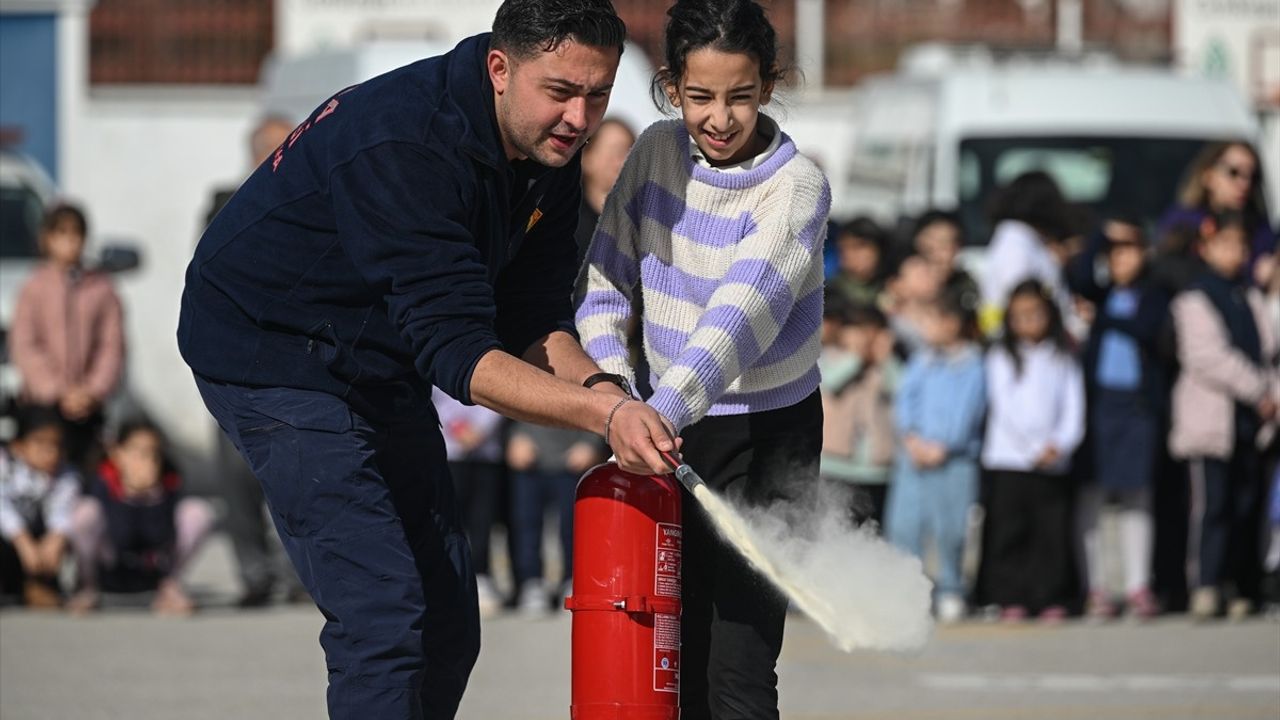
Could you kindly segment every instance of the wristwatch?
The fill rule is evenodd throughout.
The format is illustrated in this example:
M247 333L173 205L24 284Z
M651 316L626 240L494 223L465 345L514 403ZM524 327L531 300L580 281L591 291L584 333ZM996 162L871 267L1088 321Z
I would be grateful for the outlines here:
M630 397L634 396L631 385L625 376L611 373L601 372L590 376L583 381L583 387L590 388L602 382L606 382L611 383L621 388L626 395Z

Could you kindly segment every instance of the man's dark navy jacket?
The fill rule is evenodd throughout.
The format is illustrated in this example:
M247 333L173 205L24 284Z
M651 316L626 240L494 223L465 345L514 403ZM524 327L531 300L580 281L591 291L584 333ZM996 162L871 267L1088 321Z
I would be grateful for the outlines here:
M467 403L471 373L482 354L499 346L518 356L534 341L559 328L572 332L571 292L576 270L574 234L580 203L580 158L557 170L506 159L494 116L492 88L485 65L488 34L466 39L448 54L406 66L348 89L322 104L248 180L208 227L188 268L178 331L179 350L195 372L213 380L248 386L279 386L323 391L342 396L367 390L423 390L428 382Z

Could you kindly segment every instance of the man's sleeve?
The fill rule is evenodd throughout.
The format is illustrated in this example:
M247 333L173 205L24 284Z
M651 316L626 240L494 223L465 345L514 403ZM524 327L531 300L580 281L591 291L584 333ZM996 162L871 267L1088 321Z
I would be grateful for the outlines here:
M470 377L482 354L501 346L493 326L495 307L486 267L469 230L466 197L450 165L421 146L390 141L362 151L330 173L330 187L340 243L357 268L364 282L387 300L390 318L413 350L417 371L428 381L464 403L470 404Z
M516 217L512 222L534 223L527 233L516 256L499 277L496 292L497 313L496 328L506 350L519 357L535 341L557 330L576 336L572 298L574 282L578 272L576 232L581 196L579 161L575 159L571 164L556 172L550 188L532 218Z

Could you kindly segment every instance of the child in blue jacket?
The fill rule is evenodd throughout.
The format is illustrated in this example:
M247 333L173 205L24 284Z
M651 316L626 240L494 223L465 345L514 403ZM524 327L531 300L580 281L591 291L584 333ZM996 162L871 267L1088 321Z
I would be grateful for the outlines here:
M978 463L985 399L982 353L976 342L977 326L973 310L965 306L959 293L945 292L924 315L923 330L928 347L912 356L900 386L895 408L895 422L899 445L886 513L886 534L892 543L923 557L922 537L927 534L936 542L939 567L937 579L936 613L942 623L959 621L965 614L964 590L961 568L968 510L976 499L979 474Z

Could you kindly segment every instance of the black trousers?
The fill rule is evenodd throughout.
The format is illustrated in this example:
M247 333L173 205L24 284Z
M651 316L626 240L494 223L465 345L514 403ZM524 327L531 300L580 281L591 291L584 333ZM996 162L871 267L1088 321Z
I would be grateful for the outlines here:
M1231 459L1195 458L1188 461L1192 501L1192 533L1198 535L1199 570L1196 585L1214 587L1230 582L1241 596L1252 599L1258 598L1261 573L1260 542L1261 513L1264 496L1257 451L1249 440L1238 441Z
M1065 605L1070 601L1073 572L1070 516L1073 485L1068 477L1044 474L993 470L988 476L989 481L984 529L982 591L984 601L1004 606L1019 605L1035 613L1053 605Z
M501 492L504 479L504 468L500 463L467 460L450 462L449 466L457 497L464 528L471 546L473 567L477 575L490 575L490 539L492 530L500 511Z
M684 528L681 701L681 720L775 720L779 717L776 664L781 648L788 600L717 534L712 522L693 497L685 491L683 508ZM683 457L713 489L737 506L763 506L797 497L817 486L823 412L817 392L788 408L746 415L709 417L684 430Z

